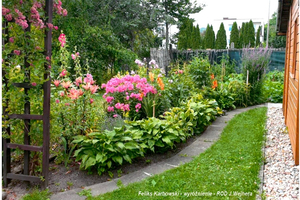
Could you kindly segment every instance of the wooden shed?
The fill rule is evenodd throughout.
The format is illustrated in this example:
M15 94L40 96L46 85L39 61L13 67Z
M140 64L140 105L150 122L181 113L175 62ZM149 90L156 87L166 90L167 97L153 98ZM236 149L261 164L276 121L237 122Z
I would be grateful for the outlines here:
M279 0L278 7L277 31L277 35L286 35L286 47L285 66L284 87L283 106L283 110L285 118L285 123L288 128L289 135L291 142L295 164L299 166L299 0Z

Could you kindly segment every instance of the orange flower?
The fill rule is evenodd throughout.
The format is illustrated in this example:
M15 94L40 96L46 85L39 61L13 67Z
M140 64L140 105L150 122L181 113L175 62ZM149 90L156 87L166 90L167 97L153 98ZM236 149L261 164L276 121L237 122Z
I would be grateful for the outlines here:
M162 91L163 89L164 91L164 84L161 78L159 76L157 79L157 83L158 83Z
M69 98L73 99L77 99L79 96L79 91L73 88L70 90L70 92L68 96Z
M67 89L71 86L71 82L69 81L65 82L62 82L61 85L66 89Z
M214 82L213 80L213 84L212 88L214 89L218 86L217 81L216 79Z
M151 72L149 72L150 81L153 82L154 80L154 74Z
M211 78L213 81L214 77L214 74L211 74Z

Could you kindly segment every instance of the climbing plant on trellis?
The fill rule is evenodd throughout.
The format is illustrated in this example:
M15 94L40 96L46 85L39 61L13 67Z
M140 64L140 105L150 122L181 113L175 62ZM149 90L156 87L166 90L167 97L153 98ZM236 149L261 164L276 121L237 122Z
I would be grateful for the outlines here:
M6 188L11 179L15 179L27 181L42 182L44 187L48 185L49 158L50 124L50 83L52 30L57 28L52 24L53 12L65 16L68 12L61 7L61 1L45 0L24 1L22 0L4 0L2 4L2 89L3 93L2 98L3 113L2 114L3 128L2 132L3 152L3 176L4 186ZM11 173L11 163L12 157L24 160L23 174L17 174ZM39 160L42 160L42 166L40 166Z

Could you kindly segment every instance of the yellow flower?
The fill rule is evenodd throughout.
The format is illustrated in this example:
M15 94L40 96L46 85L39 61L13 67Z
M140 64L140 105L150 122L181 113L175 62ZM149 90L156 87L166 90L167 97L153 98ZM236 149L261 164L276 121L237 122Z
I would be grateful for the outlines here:
M154 74L151 72L149 72L150 81L153 82L154 80Z

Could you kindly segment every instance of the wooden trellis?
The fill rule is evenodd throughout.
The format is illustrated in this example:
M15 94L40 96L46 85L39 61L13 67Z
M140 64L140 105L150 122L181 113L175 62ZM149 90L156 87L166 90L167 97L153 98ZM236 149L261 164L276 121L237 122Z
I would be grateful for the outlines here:
M3 156L3 175L4 187L7 187L11 179L16 179L26 181L40 182L43 187L46 187L48 184L49 174L48 176L49 168L49 152L50 130L50 83L51 85L50 73L46 70L46 73L44 75L44 80L48 80L43 83L43 115L34 115L30 114L30 100L28 96L25 100L24 109L24 114L14 114L8 115L7 108L9 101L8 99L3 107L3 121L9 119L20 119L24 120L25 125L24 130L24 144L16 144L10 143L10 138L2 138ZM29 134L30 130L30 120L43 120L43 146L36 146L30 145L30 138ZM43 180L39 177L29 175L30 151L42 152L43 156L42 163L42 172ZM24 150L24 174L17 174L11 173L11 149L17 149ZM44 42L45 50L44 54L51 59L51 51L52 33L51 29L49 30L45 30L45 35ZM46 19L46 23L52 23L53 13L53 0L46 0L45 13ZM23 83L15 83L11 84L17 87L24 88L24 92L26 96L31 87L32 87L28 81ZM4 46L8 39L8 22L6 20L3 24L3 35L5 34L7 37L3 38L2 45ZM29 64L27 60L25 56L24 68L26 73L25 75L29 81L30 78ZM7 85L8 81L5 76L5 72L2 68L2 78L3 84ZM3 131L10 135L10 126ZM45 64L45 69L47 69L51 61L50 59L49 62ZM30 26L24 31L30 31Z

